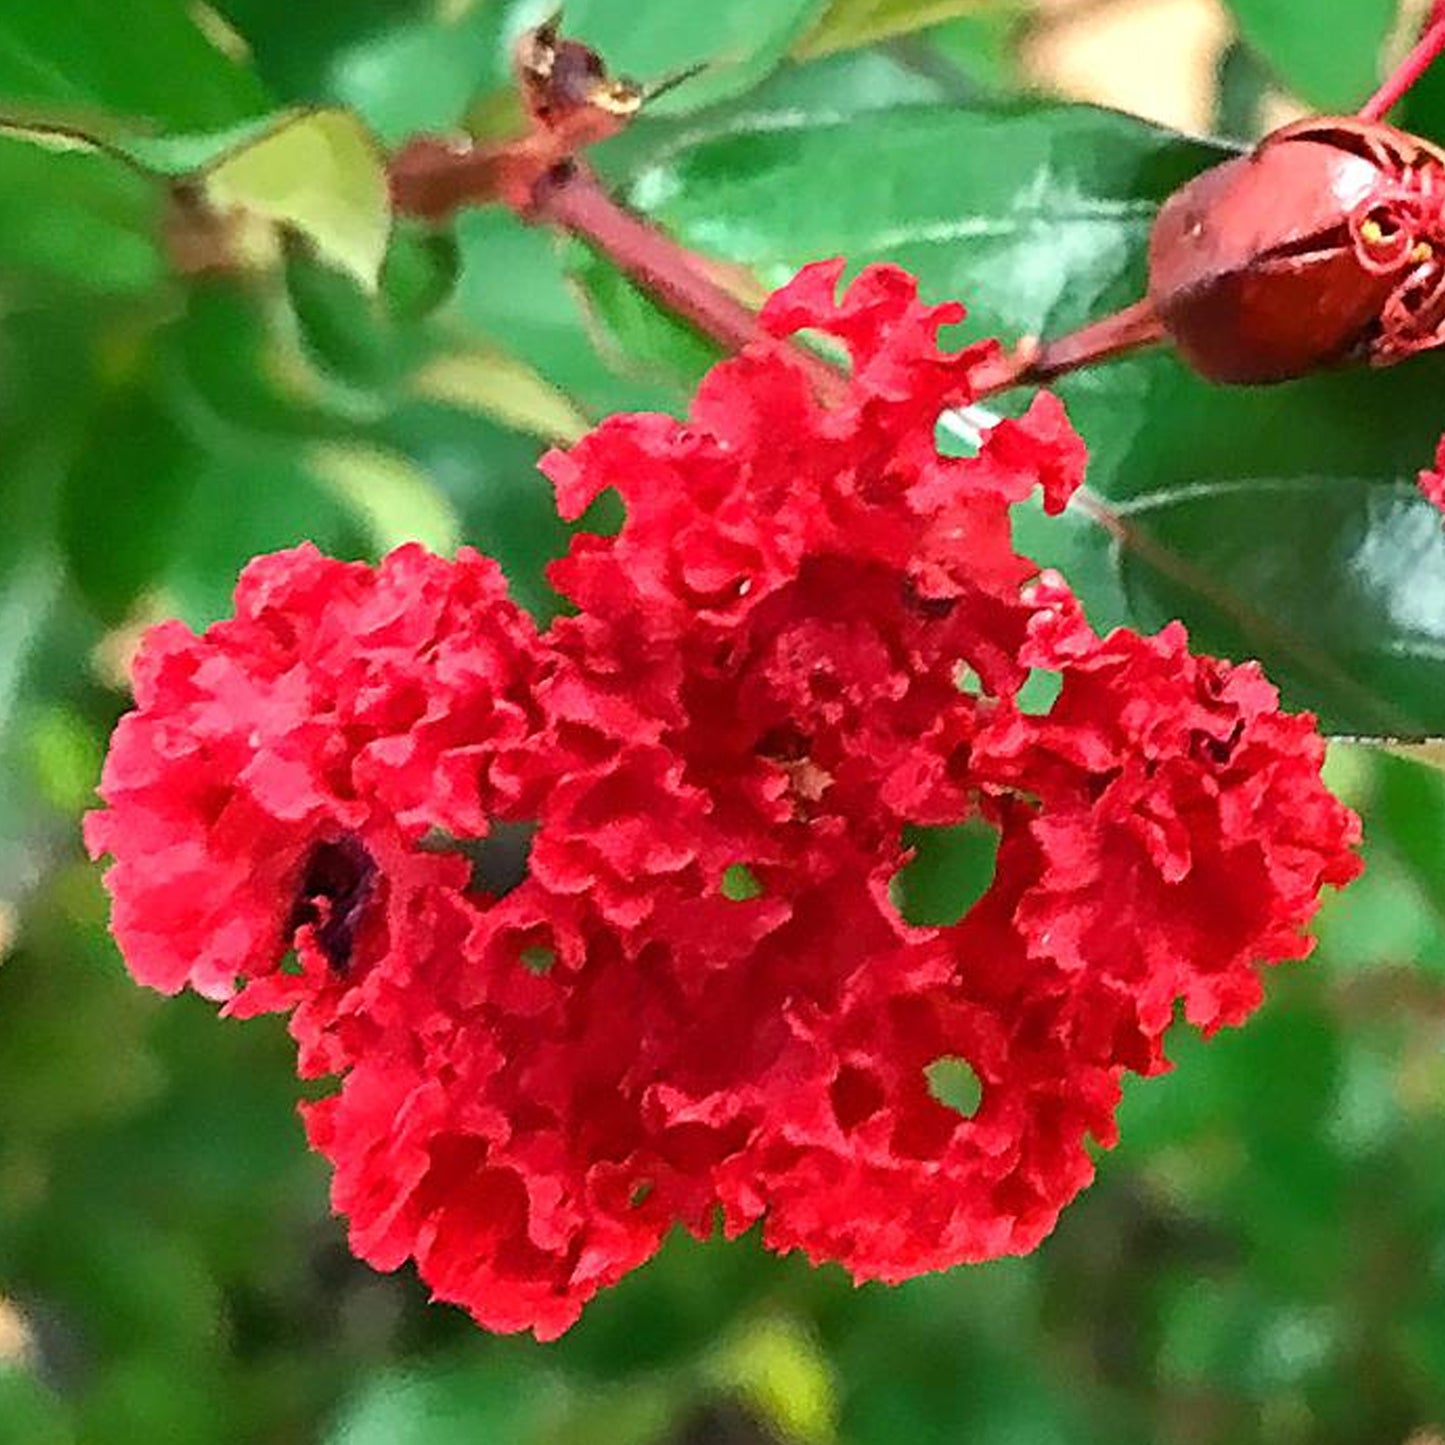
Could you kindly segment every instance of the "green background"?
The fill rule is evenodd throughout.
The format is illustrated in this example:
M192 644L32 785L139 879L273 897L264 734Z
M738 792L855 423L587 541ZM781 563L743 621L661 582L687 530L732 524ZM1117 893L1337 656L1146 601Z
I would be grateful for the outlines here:
M279 1021L224 1023L199 999L160 1000L130 985L105 931L104 895L77 842L138 626L169 614L200 625L221 615L246 557L308 537L344 555L371 556L410 536L444 549L468 540L499 556L526 605L548 614L543 564L566 544L534 459L612 409L680 406L712 353L588 251L488 209L439 234L386 226L377 150L417 131L508 126L507 45L546 8L462 0L214 1L5 0L0 19L0 342L0 1443L496 1445L1090 1445L1428 1445L1445 1418L1445 778L1415 763L1355 745L1332 748L1331 779L1367 817L1367 877L1326 908L1316 960L1281 972L1258 1019L1207 1046L1180 1034L1174 1075L1128 1089L1119 1149L1036 1255L882 1289L740 1245L672 1244L552 1346L486 1337L402 1273L381 1278L350 1259L293 1110L299 1088ZM568 28L644 80L703 59L709 68L595 157L609 184L758 296L802 261L833 254L906 263L933 297L968 301L970 334L1057 333L1138 295L1152 208L1185 178L1259 132L1267 93L1346 110L1372 86L1399 32L1388 0L1299 0L1238 0L1217 89L1218 142L1193 140L1037 92L1019 60L1039 17L1013 0L574 0ZM1072 379L1061 388L1094 456L1089 486L1129 523L1123 547L1085 519L1021 518L1029 549L1067 568L1099 625L1185 616L1202 647L1265 659L1290 700L1348 734L1445 734L1445 530L1412 485L1445 423L1445 365L1427 358L1378 376L1348 372L1257 393L1210 389L1162 354ZM249 208L248 267L186 272L174 179ZM917 907L943 909L971 886L967 853L930 858ZM1409 123L1445 137L1445 75L1411 98ZM52 145L57 125L104 143L89 153ZM318 166L322 132L334 123L352 138Z

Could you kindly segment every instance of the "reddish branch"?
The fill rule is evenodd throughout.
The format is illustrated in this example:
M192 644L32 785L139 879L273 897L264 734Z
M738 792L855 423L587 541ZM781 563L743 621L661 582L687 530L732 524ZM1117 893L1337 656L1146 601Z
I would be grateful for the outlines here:
M1445 48L1445 4L1437 3L1419 40L1377 92L1360 109L1357 114L1363 119L1380 121L1420 78Z
M534 189L529 216L586 240L651 297L733 353L765 336L754 310L730 294L708 275L704 263L657 228L611 198L588 169L579 164L548 173ZM814 353L800 347L795 352L807 369L818 395L828 400L841 392L843 381L839 372Z

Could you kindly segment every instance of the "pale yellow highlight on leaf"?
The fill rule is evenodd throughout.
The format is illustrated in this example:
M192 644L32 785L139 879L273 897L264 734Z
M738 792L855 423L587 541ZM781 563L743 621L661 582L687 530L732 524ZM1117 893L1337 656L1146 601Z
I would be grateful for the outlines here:
M252 57L251 47L245 37L213 6L201 0L197 0L187 8L192 21L211 45L225 57L240 65L250 64Z
M391 212L385 158L366 124L349 111L333 109L301 112L252 143L242 146L207 171L203 183L208 201L222 212L234 209L290 227L310 240L320 258L351 274L367 291L376 291L390 236Z
M416 397L487 415L505 425L558 445L574 443L591 428L588 419L568 397L527 364L499 349L487 348L441 356L426 364L413 378L410 389Z
M0 138L7 138L25 142L56 153L96 153L100 148L94 141L76 131L45 125L28 125L14 121L0 121Z
M361 522L378 551L384 552L409 541L419 542L435 553L450 556L460 542L460 525L453 507L419 468L397 453L376 448L342 444L324 444L310 450L308 468Z
M1076 0L1039 0L1039 17L1022 55L1025 73L1043 88L1071 99L1111 106L1156 122L1203 134L1213 122L1214 79L1221 56L1234 31L1222 0L1118 0L1106 5L1079 5Z
M1402 758L1445 772L1445 739L1430 739L1417 742L1399 742L1387 744L1384 750Z
M986 8L990 0L834 0L817 24L794 45L792 53L797 59L811 59L888 40Z
M17 1308L0 1295L0 1365L26 1365L30 1361L33 1350L33 1336L23 1316Z
M754 1319L714 1354L705 1367L705 1373L717 1386L744 1399L791 1445L834 1445L837 1440L838 1406L835 1384L828 1361L818 1341L800 1322L780 1315Z
M146 632L152 627L175 616L177 611L176 603L164 589L152 589L138 599L124 621L102 635L89 654L89 664L92 675L108 688L120 692L130 692L133 665Z

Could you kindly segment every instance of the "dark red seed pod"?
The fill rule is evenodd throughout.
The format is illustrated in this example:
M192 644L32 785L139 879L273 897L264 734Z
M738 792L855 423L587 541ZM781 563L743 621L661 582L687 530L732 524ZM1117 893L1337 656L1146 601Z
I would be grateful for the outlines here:
M1445 342L1445 151L1384 123L1318 116L1267 135L1250 153L1217 166L1181 187L1162 207L1150 237L1148 301L1184 360L1201 375L1223 383L1278 382L1356 358L1384 366Z

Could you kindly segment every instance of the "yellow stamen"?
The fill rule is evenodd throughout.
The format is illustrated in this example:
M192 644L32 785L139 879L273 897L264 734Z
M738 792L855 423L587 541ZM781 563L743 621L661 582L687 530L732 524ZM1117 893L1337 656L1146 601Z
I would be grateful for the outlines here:
M625 80L605 80L597 83L587 96L588 102L599 109L618 117L630 117L640 109L644 94L635 83Z

